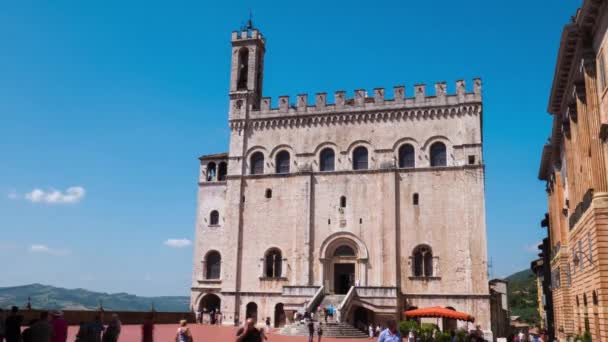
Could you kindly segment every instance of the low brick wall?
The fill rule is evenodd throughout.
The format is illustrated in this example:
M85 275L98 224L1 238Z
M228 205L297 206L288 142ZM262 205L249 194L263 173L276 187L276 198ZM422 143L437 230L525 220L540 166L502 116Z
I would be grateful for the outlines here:
M110 311L109 311L104 311L102 314L102 320L106 325L111 319L112 314L117 314L122 324L142 324L146 316L149 312ZM154 322L157 324L175 324L185 318L190 324L195 322L195 317L193 313L189 312L154 312ZM101 314L97 311L73 310L64 310L64 317L68 322L69 325L77 325L81 322L88 322L93 321L96 315ZM18 313L24 317L24 324L27 325L31 320L39 318L40 314L43 310L23 310Z

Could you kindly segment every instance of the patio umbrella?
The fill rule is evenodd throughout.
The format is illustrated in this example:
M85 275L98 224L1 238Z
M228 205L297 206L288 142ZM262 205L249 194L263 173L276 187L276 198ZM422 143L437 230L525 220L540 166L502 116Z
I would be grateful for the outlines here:
M474 322L475 320L474 316L464 313L460 312L450 309L437 306L438 307L433 307L417 309L406 311L405 310L404 315L408 318L424 317L441 318L446 318L453 319L470 322Z

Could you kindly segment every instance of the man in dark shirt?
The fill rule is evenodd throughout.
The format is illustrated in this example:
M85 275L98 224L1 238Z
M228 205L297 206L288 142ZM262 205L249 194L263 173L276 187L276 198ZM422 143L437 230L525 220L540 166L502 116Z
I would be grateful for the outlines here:
M314 342L314 324L312 320L309 320L308 324L309 336L309 342Z
M20 342L22 338L21 333L21 327L23 319L22 315L18 315L18 308L14 305L11 309L11 314L6 318L5 323L6 334L5 334L7 342Z
M245 326L240 328L237 332L237 337L236 342L262 342L262 338L267 339L263 332L255 327L255 320L249 317L246 321Z

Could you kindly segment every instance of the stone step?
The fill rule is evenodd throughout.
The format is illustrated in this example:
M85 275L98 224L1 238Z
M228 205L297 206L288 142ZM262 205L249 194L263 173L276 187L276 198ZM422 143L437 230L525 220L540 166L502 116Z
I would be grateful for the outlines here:
M322 324L323 332L323 336L341 338L364 338L368 337L366 333L359 330L347 323L333 323L329 324ZM301 323L293 324L287 325L281 329L277 332L282 335L293 336L308 336L308 325ZM315 337L319 323L315 322Z

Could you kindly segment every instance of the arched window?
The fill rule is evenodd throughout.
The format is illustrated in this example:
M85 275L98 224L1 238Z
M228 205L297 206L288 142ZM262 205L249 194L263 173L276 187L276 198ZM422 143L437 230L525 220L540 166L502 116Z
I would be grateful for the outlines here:
M416 277L433 277L433 257L432 252L430 247L425 245L420 245L415 248L413 254L413 275Z
M334 252L334 256L347 257L349 257L356 256L354 249L347 245L340 245Z
M320 156L320 171L334 171L335 169L335 154L332 148L326 148L321 151Z
M206 279L220 279L221 263L221 258L220 254L216 251L212 251L207 254L205 262L206 266Z
M265 255L265 276L272 278L277 278L281 277L282 273L282 257L281 252L277 249L272 249L267 251Z
M253 153L250 159L250 174L263 174L264 172L264 156L262 152L257 152Z
M277 154L275 163L276 167L276 173L289 173L290 165L290 157L289 152L282 150L284 151L281 151Z
M241 48L239 52L238 65L238 73L237 90L246 90L248 81L248 72L249 52L248 48Z
M216 165L214 162L210 162L207 166L207 181L215 181L216 173Z
M412 145L408 144L403 144L399 149L399 160L398 164L400 168L411 168L415 167L415 153L414 148Z
M221 162L218 167L218 181L224 181L226 180L227 170L227 165L225 162Z
M431 165L432 167L447 166L446 147L442 142L436 142L431 145L430 149Z
M214 210L210 212L209 224L212 225L218 225L219 223L219 212L215 210Z
M353 169L356 170L363 170L368 169L368 151L365 147L362 146L356 147L353 152Z

